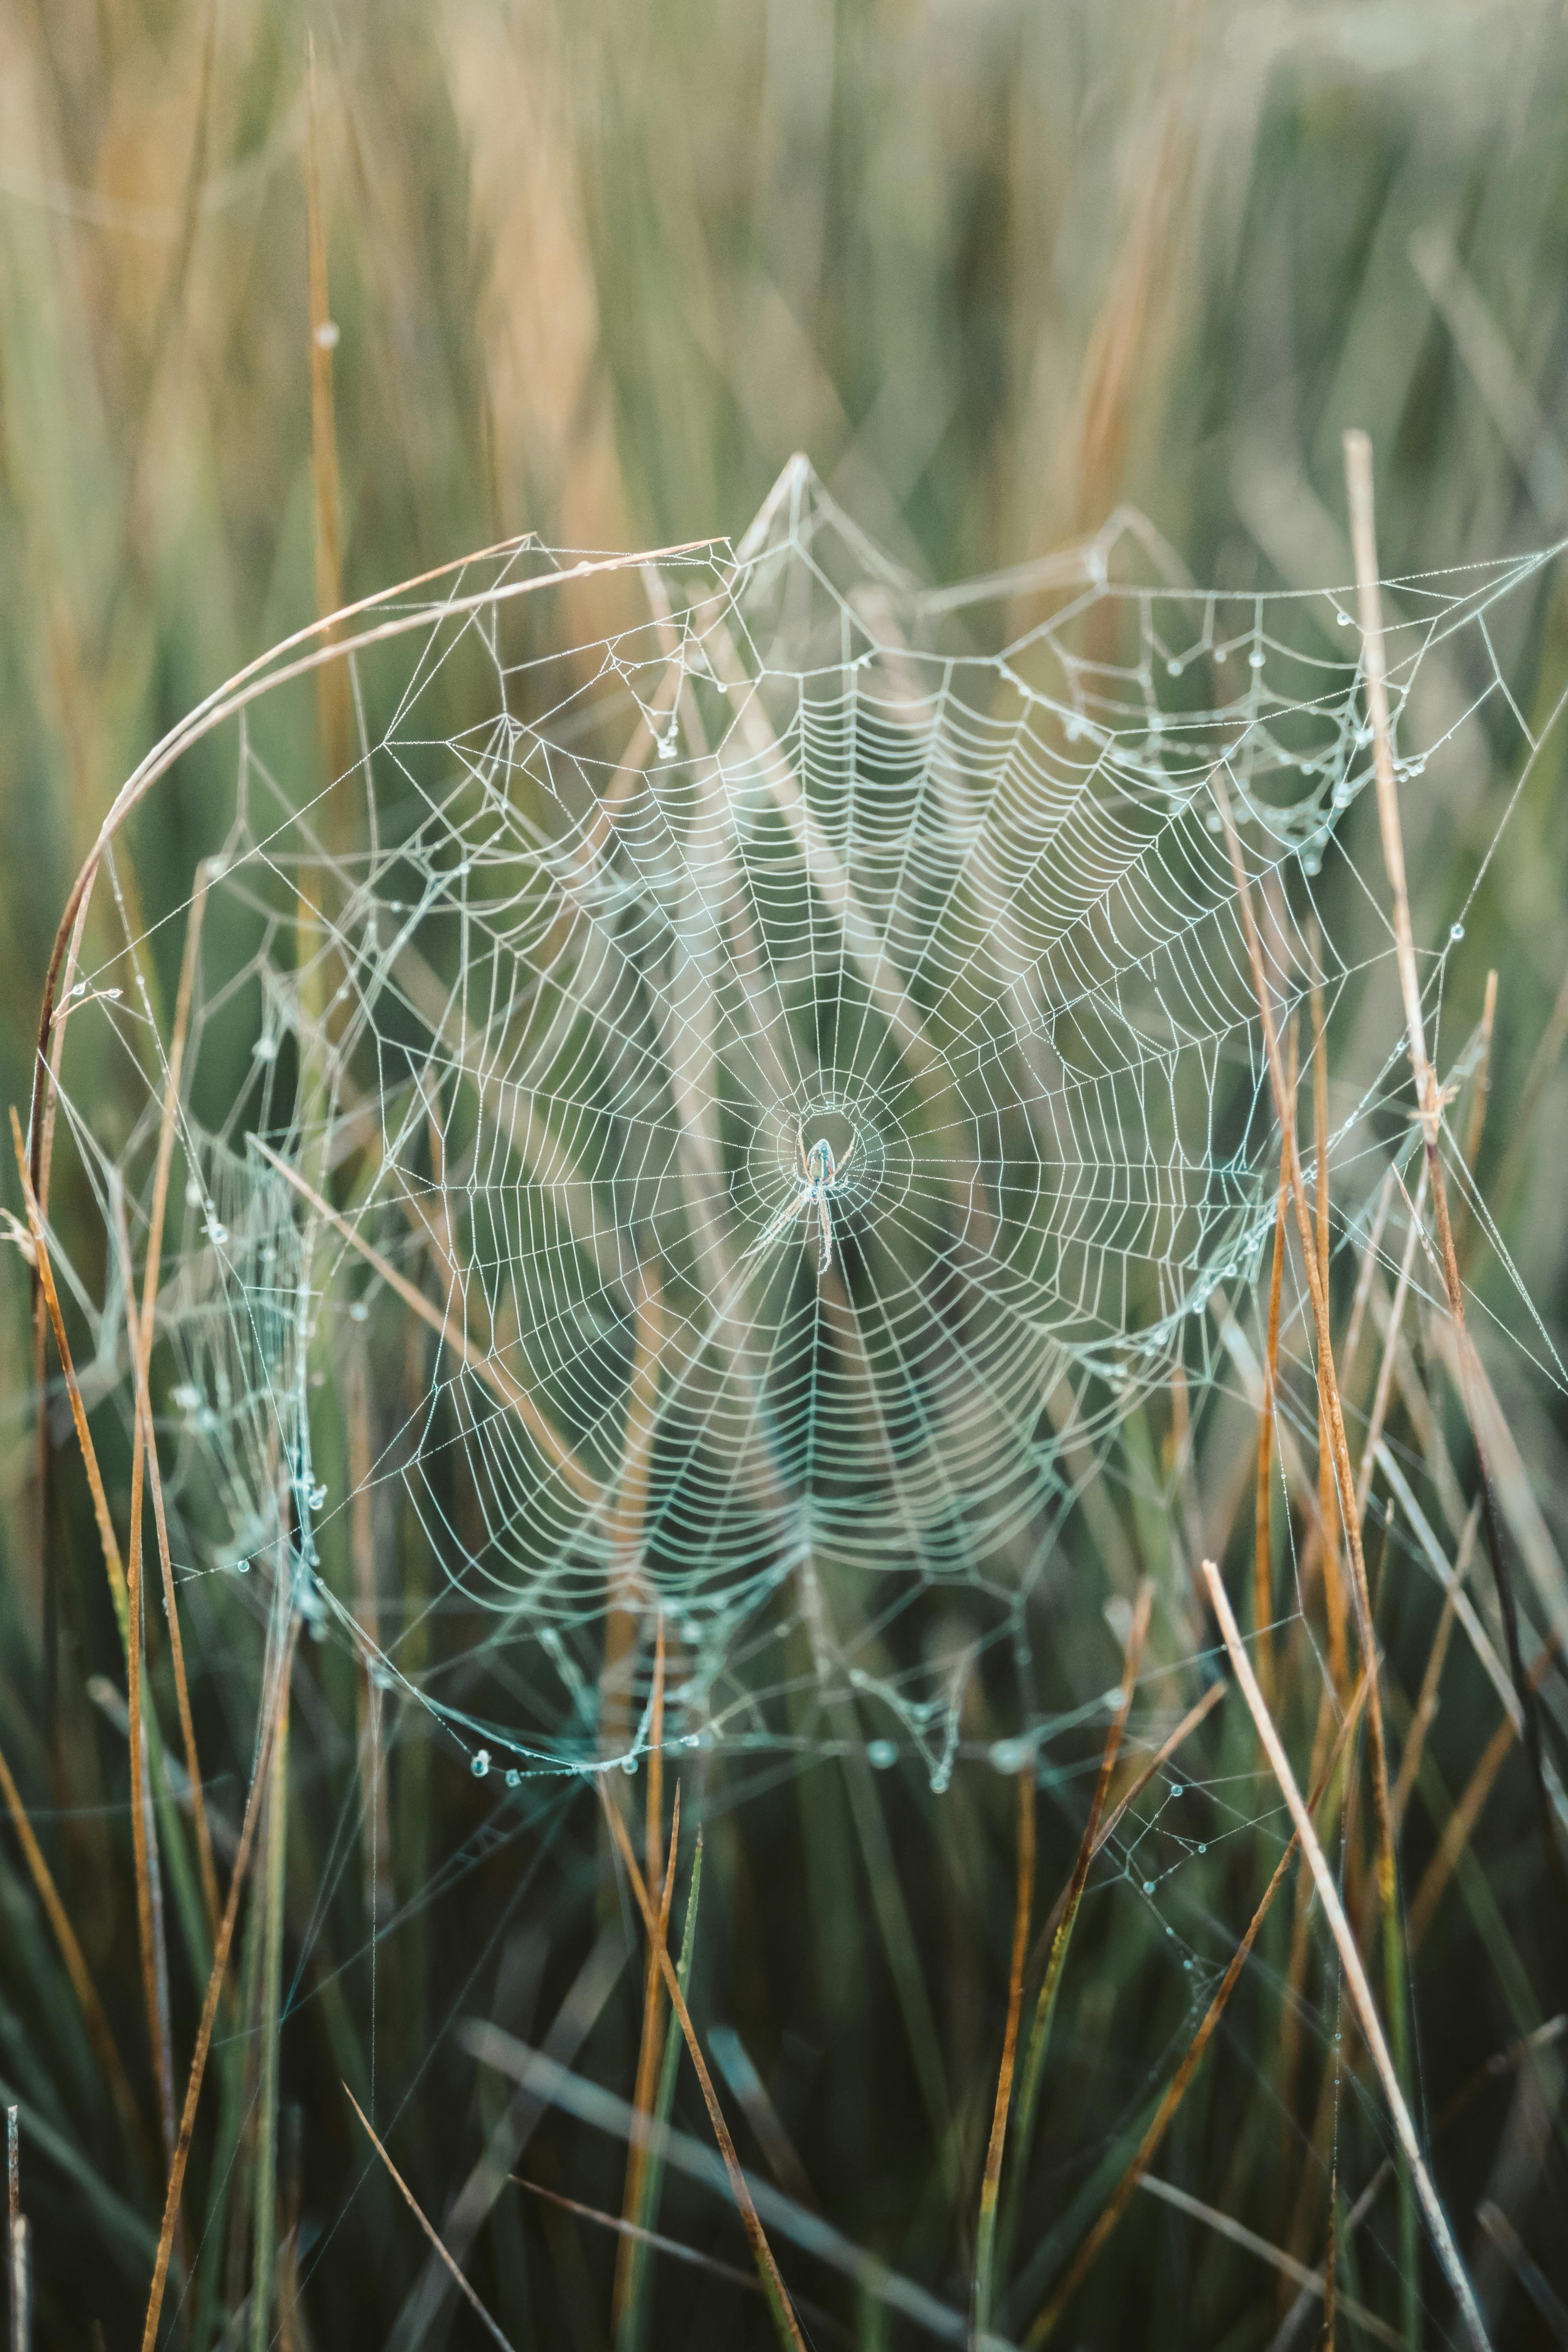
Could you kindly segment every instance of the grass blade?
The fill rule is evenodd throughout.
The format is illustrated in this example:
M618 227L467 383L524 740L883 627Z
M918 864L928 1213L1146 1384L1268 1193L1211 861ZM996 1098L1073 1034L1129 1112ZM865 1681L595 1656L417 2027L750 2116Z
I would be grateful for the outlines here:
M170 2170L163 2214L142 2342L142 2352L153 2352L184 2180L219 1997L225 1977L239 1900L268 1776L277 1727L285 1705L300 1619L292 1618L284 1638L242 1824L194 2050L174 2162Z
M1053 2293L1023 2339L1026 2352L1047 2342L1115 2227L1158 2147L1196 2071L1280 1886L1285 1883L1300 1840L1299 1831L1286 1847L1244 1936L1136 2151L1058 2288ZM1371 1685L1365 1674L1342 1723L1331 1758L1311 1796L1315 1804L1326 1788Z
M1036 2114L1058 1989L1089 1871L1098 1848L1100 1818L1131 1706L1153 1597L1153 1584L1147 1579L1141 1584L1126 1643L1120 1698L1110 1725L1074 1869L1062 1899L1045 1977L1037 2001L1019 2097L1007 2217L1001 2245L1001 2263L1004 2268L1011 2250L1029 2156Z
M764 2232L721 2108L668 1948L659 1937L656 1916L623 1821L601 1782L605 1811L653 1948L657 1950L671 2003L686 2040L731 2189L782 2340L799 2352L806 2350L785 2288Z
M976 2335L984 2334L989 2324L997 2202L1012 2087L1034 1881L1037 1763L1033 1752L1018 1777L1016 1900L1007 2010L992 2126L983 2179L977 2227L973 2302Z
M458 2288L479 2317L490 2337L507 2352L512 2352L512 2347L445 2245L396 2168L346 2083L342 2086L378 2156Z
M1233 1667L1293 1820L1338 1949L1362 2033L1383 2088L1438 2257L1450 2282L1475 2352L1489 2352L1489 2340L1482 2315L1420 2147L1356 1945L1328 1865L1273 1721L1264 1705L1216 1567L1205 1560L1204 1572ZM1367 1679L1371 1688L1376 1670L1369 1662Z
M651 2112L653 2128L640 2179L639 2205L635 2219L640 2229L647 2231L657 2221L662 2189L663 2167L662 2135L672 2111L682 2041L667 2021L659 2082ZM647 2264L641 2245L634 2243L616 2337L616 2352L637 2352L642 2341L646 2315ZM700 1829L694 1851L691 1879L685 1909L681 1950L677 1972L683 1996L689 1985L693 1959L702 1865L702 1836ZM673 1874L674 1841L672 1834L670 1869Z

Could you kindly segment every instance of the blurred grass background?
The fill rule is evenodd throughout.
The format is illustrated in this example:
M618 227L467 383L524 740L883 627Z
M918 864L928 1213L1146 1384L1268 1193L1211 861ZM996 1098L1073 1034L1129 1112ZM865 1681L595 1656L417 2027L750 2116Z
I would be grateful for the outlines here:
M1018 0L731 0L721 9L608 0L348 0L311 11L277 0L22 0L0 19L0 1063L6 1101L26 1101L38 987L66 889L118 784L147 745L224 675L315 613L306 207L306 34L315 34L347 594L362 593L522 529L560 545L616 548L742 530L793 449L803 448L851 513L923 574L950 580L1037 553L1135 503L1203 583L1243 589L1348 580L1340 434L1363 425L1377 451L1382 569L1392 575L1550 543L1568 527L1568 32L1559 5L1016 4ZM710 1999L766 2052L834 2217L961 2303L970 2179L994 2079L1011 1905L1010 1799L1001 1783L935 1807L883 1781L884 1832L849 1826L865 1791L822 1769L724 1817L703 1902ZM61 1706L79 1748L63 1766L41 1738L37 1519L26 1267L0 1259L0 1734L31 1791L126 2047L135 2041L134 1921L119 1829L89 1824L123 1787L123 1749L79 1690L114 1660L97 1601L68 1621ZM1482 1185L1507 1164L1528 1071L1539 1070L1505 1222L1524 1279L1554 1334L1568 1303L1568 1088L1551 1057L1568 919L1561 757L1542 761L1501 841L1449 981L1455 1044L1477 1021L1488 967L1501 973ZM14 1845L4 1850L3 2063L80 2160L38 2167L39 2342L127 2341L140 2308L159 2199L124 2158L70 2025L47 2021L50 1957ZM380 2064L412 2084L476 1951L489 1955L482 1998L546 2021L574 1976L595 1906L580 1813L426 1901L433 1872L468 1831L469 1791L418 1790L410 1766L396 1865L419 1953L391 1953ZM355 2147L334 2093L362 2025L331 2010L333 1971L363 1943L358 1915L310 1928L318 1999L284 2058L315 2231L337 2231L292 2327L322 2346L384 2342L420 2255L410 2218L374 2183L340 2219ZM1272 2276L1224 2241L1166 2210L1132 2213L1083 2342L1262 2346L1278 2321ZM1423 2026L1449 2090L1518 2024L1525 1997L1472 2014L1477 1940L1511 1953L1538 2019L1562 2005L1531 1921L1526 1792L1504 1776L1488 1849L1498 1888L1451 1931ZM605 2243L568 2217L526 2210L480 2237L475 2272L519 2344L607 2341ZM1116 2115L1161 2059L1173 2011L1111 2053L1118 2000L1155 2004L1135 1950L1102 1938L1074 1992L1072 2082L1052 2127L1056 2219L1092 2176L1100 2062L1114 2054ZM1271 2106L1262 2059L1274 1994L1242 1994L1233 2071L1190 2133L1221 2133L1232 2093L1257 2199L1233 2160L1205 2175L1271 2242L1287 2239L1315 2117ZM905 1897L960 2117L949 2163L933 2161L862 1875L872 1850L910 1858ZM1405 806L1418 936L1445 931L1515 782L1479 761L1462 807ZM473 2158L471 2070L419 2077L396 2152L437 2214ZM658 2341L767 2341L756 2299L660 2273ZM1511 2210L1538 2262L1552 2211L1563 2293L1563 2126L1549 2113ZM1564 1519L1561 1415L1545 1395L1511 1399L1548 1521ZM1095 1567L1081 1625L1063 1623L1066 1702L1115 1673ZM1552 2342L1554 2324L1486 2240L1500 2342ZM1468 1682L1433 1745L1457 1786L1495 1724ZM1514 2109L1500 2093L1465 2178L1472 2208ZM246 2310L246 2242L233 2230L214 2314ZM1133 1513L1098 1540L1150 1559L1161 1531ZM1568 656L1562 604L1546 607L1537 685ZM305 1955L312 1895L300 1840L290 1949ZM868 2344L903 2339L873 2298L844 2320ZM1041 1884L1066 1872L1078 1834L1068 1806ZM90 1543L74 1466L62 1474L71 1539ZM618 2176L561 2183L618 2210ZM1215 1875L1214 1911L1240 1924L1251 1904ZM550 1893L511 1913L524 1871ZM1363 2291L1396 2315L1387 2275Z

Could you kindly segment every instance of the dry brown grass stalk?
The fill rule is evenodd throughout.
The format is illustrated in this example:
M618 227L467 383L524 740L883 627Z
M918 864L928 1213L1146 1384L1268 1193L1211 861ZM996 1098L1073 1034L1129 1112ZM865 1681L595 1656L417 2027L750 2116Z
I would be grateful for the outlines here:
M601 1778L600 1787L605 1813L643 1919L651 1950L657 1954L668 1998L685 2038L747 2239L776 2320L798 2352L806 2350L791 2302L752 2200L707 2066L668 1947L659 1935L658 1921L624 1822Z
M284 1713L300 1620L293 1616L281 1645L247 1798L196 2036L174 2158L171 2164L161 2230L142 2342L142 2352L153 2352L172 2249L179 2218L184 2180L219 1998L226 1977L238 1905L268 1783L278 1725Z
M977 2334L988 2327L996 2211L1022 2005L1023 1981L1034 1885L1037 1765L1033 1751L1018 1776L1016 1909L1006 2015L992 2124L981 2189L974 2279L973 2318Z
M1288 1874L1300 1837L1298 1829L1279 1860L1242 1939L1132 2158L1066 2273L1023 2339L1026 2352L1033 2352L1049 2338L1115 2227L1163 2138L1217 2026L1274 1900ZM1341 1722L1332 1753L1311 1799L1319 1801L1350 1736L1372 1682L1365 1673Z
M307 35L307 131L304 158L309 264L310 364L316 609L325 618L337 614L342 604L341 496L333 383L333 351L338 333L330 311L325 226L320 173L318 92L313 34ZM332 663L317 673L318 709L328 775L327 827L335 845L347 838L344 782L353 758L348 669L347 663Z
M507 2352L513 2352L510 2342L451 2254L402 2176L346 2083L342 2084L343 2091L371 2141L374 2150L459 2290L482 2324L489 2336Z
M658 1917L658 1938L666 1946L679 1848L680 1790L677 1783L667 1866L662 1861L662 1748L666 1653L662 1612L657 1623L654 1680L650 1708L649 1766L645 1835L645 1862L650 1883L663 1879ZM633 2105L636 2114L645 2118L652 2114L664 2042L661 1970L651 1948L645 1973L644 2008ZM647 2151L647 2137L634 2136L629 2144L623 2197L623 2220L633 2224L639 2207ZM617 2252L612 2308L613 2325L619 2329L633 2272L633 2241L624 2237Z
M141 2116L120 2053L79 1944L5 1756L0 1749L0 1787L29 1872L61 1953L96 2059L109 2086L116 2108L139 2155L147 2155Z
M1330 1281L1330 1188L1328 1069L1320 931L1314 909L1310 929L1309 952L1310 966L1310 997L1313 1035L1313 1091L1316 1174L1316 1236L1320 1277L1326 1296ZM1332 1456L1323 1398L1321 1390L1318 1400L1320 1525L1325 1606L1328 1624L1331 1670L1337 1691L1343 1696L1350 1684L1345 1599L1333 1500L1334 1484Z
M1484 1808L1518 1734L1518 1727L1505 1713L1473 1768L1459 1801L1445 1827L1436 1851L1431 1857L1410 1906L1406 1932L1408 1946L1413 1952L1427 1932L1463 1850L1473 1835ZM1558 1646L1553 1639L1543 1645L1531 1666L1529 1678L1531 1690L1536 1692L1555 1657ZM1446 1612L1451 1622L1451 1605Z
M154 2078L159 2087L169 2159L173 2157L172 2099L163 2097L171 2078L163 2000L161 1996L154 1932L148 1831L149 1809L144 1801L140 1559L137 1552L133 1584L126 1577L66 1332L41 1213L33 1188L18 1114L11 1108L14 1148L29 1223L36 1270L42 1286L89 1483L109 1583L127 1660L132 1819L140 1953Z
M1504 1631L1510 1674L1522 1715L1526 1747L1542 1843L1550 1868L1560 1887L1568 1886L1568 1877L1545 1785L1538 1708L1524 1670L1516 1602L1497 1508L1489 1454L1480 1435L1466 1330L1463 1296L1440 1150L1443 1099L1426 1049L1408 896L1393 750L1377 560L1371 443L1364 431L1350 430L1344 436L1344 458L1358 593L1367 706L1372 724L1380 834L1389 878L1398 969L1448 1308L1458 1339L1460 1394L1475 1448L1486 1538Z
M1340 1899L1338 1889L1268 1710L1265 1706L1217 1567L1205 1560L1203 1570L1227 1652L1310 1866L1316 1890L1336 1945L1359 2028L1379 2079L1437 2257L1452 2287L1475 2352L1490 2352L1485 2323L1424 2157L1387 2043L1359 1949ZM1376 1679L1376 1657L1368 1657L1363 1675L1370 1696Z
M1272 1465L1285 1244L1285 1209L1289 1178L1286 1152L1282 1145L1270 1279L1262 1400L1258 1439L1254 1569L1254 1619L1265 1687L1273 1688L1272 1613Z

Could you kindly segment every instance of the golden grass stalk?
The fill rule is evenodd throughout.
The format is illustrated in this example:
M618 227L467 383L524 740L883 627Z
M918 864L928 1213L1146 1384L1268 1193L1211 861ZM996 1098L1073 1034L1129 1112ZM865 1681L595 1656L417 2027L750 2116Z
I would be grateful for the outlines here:
M1416 1249L1422 1236L1422 1214L1426 1195L1426 1172L1424 1167L1413 1204L1405 1195L1409 1225L1384 1336L1384 1345L1367 1423L1357 1486L1357 1509L1363 1520L1371 1488L1374 1460L1385 1422L1394 1382L1399 1339Z
M648 1964L642 1991L642 2040L637 2047L637 2087L632 2095L632 2111L640 2117L651 2115L663 2051L663 1979L654 1948L648 1944ZM634 2135L626 2150L626 2185L621 2200L621 2218L630 2223L637 2218L648 2154L647 2137ZM675 1786L675 1816L670 1822L670 1862L663 1874L663 1892L658 1899L658 1937L661 1948L670 1938L670 1899L675 1894L675 1856L679 1849L679 1785ZM618 2332L632 2282L632 2239L625 2239L616 2251L616 2284L611 2300L611 2323ZM648 1877L658 1875L658 1838L651 1776L648 1772L648 1835L646 1845ZM663 1623L660 1620L654 1693L657 1713L663 1696Z
M1116 2225L1148 2168L1195 2073L1275 1898L1287 1875L1300 1837L1297 1832L1287 1845L1243 1937L1133 2157L1064 2277L1024 2337L1025 2352L1030 2352L1048 2339ZM1365 1673L1342 1721L1331 1754L1312 1792L1311 1803L1320 1801L1352 1732L1371 1682Z
M647 1886L633 1853L627 1830L602 1781L600 1790L605 1812L648 1935L651 1950L656 1951L668 1996L689 2052L742 2221L780 2335L797 2352L805 2352L805 2343L788 2294L756 2210L713 2086L673 1963L670 1959Z
M513 2352L510 2343L476 2292L418 2203L346 2083L342 2084L343 2091L386 2169L460 2291L479 2319L490 2337L507 2352Z
M1271 1717L1263 1700L1217 1568L1206 1559L1202 1569L1232 1664L1311 1869L1314 1885L1338 1950L1359 2028L1385 2096L1400 2145L1439 2261L1450 2283L1475 2352L1490 2352L1486 2325L1421 2149L1366 1976L1361 1954L1340 1900L1338 1889ZM1369 1655L1363 1674L1370 1693L1375 1682L1376 1658Z
M174 2160L171 2165L161 2231L142 2343L142 2352L153 2352L185 2171L217 2006L226 1974L237 1909L269 1773L276 1732L284 1709L300 1619L294 1615L283 1641L247 1798L196 2036Z
M319 161L319 115L314 39L307 33L307 131L304 159L309 264L310 355L316 610L322 616L335 615L342 604L341 496L333 388L333 352L337 333L330 313L325 230ZM328 814L333 833L342 835L340 786L352 760L348 669L344 663L333 663L318 672L318 707L329 781Z
M1330 1192L1328 1070L1319 929L1315 911L1311 919L1310 997L1313 1033L1313 1090L1316 1173L1316 1235L1320 1277L1326 1294L1330 1279ZM1320 1520L1325 1607L1328 1623L1331 1669L1336 1690L1342 1696L1350 1688L1346 1613L1338 1536L1334 1522L1332 1456L1321 1390L1318 1399Z
M199 874L187 920L166 1071L149 1221L140 1324L131 1321L131 1269L128 1247L124 1248L127 1309L137 1402L132 1456L130 1549L139 1565L142 1538L141 1500L143 1465L151 1489L176 1696L202 1881L211 1930L215 1933L221 1906L192 1713L149 1396L149 1378L174 1135L206 889L205 866Z
M1289 1177L1286 1147L1282 1144L1271 1270L1262 1399L1258 1442L1254 1572L1254 1622L1264 1688L1273 1690L1272 1609L1272 1462L1285 1240L1285 1213Z
M1372 723L1380 831L1392 898L1397 961L1448 1308L1456 1330L1460 1392L1476 1451L1482 1505L1482 1518L1504 1630L1510 1673L1523 1717L1524 1738L1544 1848L1552 1872L1562 1883L1565 1874L1544 1780L1538 1709L1523 1667L1516 1601L1503 1546L1488 1452L1481 1440L1467 1342L1462 1289L1438 1143L1442 1121L1442 1097L1426 1046L1394 764L1376 547L1371 444L1366 433L1352 429L1344 435L1343 448L1359 600L1367 707Z
M1409 1947L1413 1951L1426 1933L1463 1849L1469 1841L1519 1730L1511 1717L1505 1713L1476 1763L1459 1801L1446 1826L1437 1848L1428 1863L1410 1907L1406 1934ZM1559 1644L1549 1639L1534 1660L1529 1677L1531 1692L1536 1691L1553 1661Z
M41 1214L33 1187L17 1113L13 1105L10 1115L15 1151L31 1233L35 1261L55 1339L89 1483L111 1596L127 1659L132 1821L140 1952L155 2080L162 2093L170 2077L163 2002L160 1999L154 1938L146 1808L144 1804L141 1666L142 1659L139 1552L133 1558L136 1583L128 1585L65 1328ZM173 2162L172 2134L166 2132L168 2161Z
M374 1916L381 1893L392 1885L391 1836L387 1785L383 1758L380 1696L372 1677L372 1659L381 1643L373 1522L372 1448L367 1374L363 1340L351 1342L345 1386L345 1411L350 1490L350 1539L356 1617L364 1645L355 1690L365 1887Z
M1021 2012L1024 1972L1034 1888L1037 1763L1033 1751L1018 1776L1016 1897L1007 2009L991 2131L983 2178L978 2218L973 2300L973 2326L976 2336L984 2334L989 2326L997 2204Z
M1046 1972L1034 2012L1018 2103L1012 2182L1001 2252L1004 2263L1013 2244L1058 1993L1089 1868L1099 1848L1100 1822L1134 1691L1153 1597L1152 1580L1145 1579L1140 1584L1125 1648L1119 1701L1112 1717L1074 1869L1059 1906Z
M128 2133L140 2149L144 2147L141 2119L126 2071L79 1944L37 1840L4 1752L0 1749L0 1787L29 1872L62 1955L94 2053Z
M659 1358L663 1341L662 1295L654 1264L646 1260L638 1265L634 1321L634 1352L629 1387L620 1480L609 1513L606 1533L610 1564L610 1582L600 1684L601 1748L616 1754L631 1735L631 1690L644 1589L640 1574L640 1559L657 1414ZM662 1675L663 1634L661 1621L657 1637L658 1674ZM655 1882L660 1872L651 1847L647 1866ZM658 1701L662 1708L662 1682Z
M1300 1159L1251 895L1227 794L1217 770L1210 780L1228 847L1279 1118L1285 1138L1302 1259L1307 1273L1316 1329L1319 1402L1326 1405L1342 1517L1350 1554L1363 1671L1369 1678L1368 1717L1371 1774L1377 1842L1377 1874L1384 1941L1385 1979L1396 2053L1403 2068L1405 2053L1405 1984L1388 1762L1371 1597L1366 1575L1362 1525L1334 1362L1328 1290L1307 1202ZM1405 2196L1402 2277L1407 2316L1415 2312L1414 2244L1415 2215L1407 2190ZM1326 1551L1331 1532L1326 1524L1322 1530Z
M279 2038L288 1822L289 1689L284 1684L274 1732L265 1830L265 1873L262 1889L261 1995L258 2031L260 2049L259 2091L257 2104L250 2335L251 2352L267 2352L271 2340L270 2315L275 2284L277 2150Z
M1139 2187L1276 2268L1286 2278L1325 2304L1325 2322L1321 2343L1330 2345L1335 2305L1335 2252L1331 2201L1328 2247L1323 2266L1316 2271L1231 2217L1164 2180L1146 2173L1140 2177ZM1339 2307L1373 2339L1398 2347L1402 2340L1395 2331L1362 2303L1342 2297Z
M1352 1380L1360 1336L1378 1261L1378 1251L1394 1187L1394 1171L1392 1165L1385 1170L1365 1247L1363 1253L1340 1370L1342 1392L1348 1392Z
M1226 1696L1227 1685L1222 1681L1215 1681L1186 1713L1156 1751L1142 1763L1113 1806L1104 1815L1095 1837L1094 1853L1097 1856L1114 1834L1125 1814L1150 1782ZM1066 1907L1072 1884L1070 1876L1044 1922L1027 1966L1026 1975L1032 1975L1047 1953Z

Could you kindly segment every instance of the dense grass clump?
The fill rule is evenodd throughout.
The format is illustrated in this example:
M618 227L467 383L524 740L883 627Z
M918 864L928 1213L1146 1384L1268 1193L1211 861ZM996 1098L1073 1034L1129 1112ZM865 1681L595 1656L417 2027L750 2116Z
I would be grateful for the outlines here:
M869 1698L828 1705L795 1584L760 1605L736 1695L766 1685L768 1736L661 1743L700 1640L636 1580L584 1603L574 1644L500 1654L473 1593L447 1580L444 1544L482 1554L437 1235L332 1362L322 1478L367 1498L322 1570L389 1652L310 1637L266 1572L193 1573L224 1498L200 1481L163 1265L103 1172L157 1160L164 1066L184 1034L184 920L237 757L255 773L340 775L357 732L346 663L191 751L124 824L89 916L80 968L142 938L149 997L93 1059L84 1003L41 1211L21 1130L0 1261L0 2087L16 2116L13 2277L37 2346L1550 2344L1566 2340L1564 881L1561 564L1547 559L1504 641L1480 630L1437 649L1397 746L1407 919L1373 789L1315 888L1324 929L1387 984L1276 1020L1268 971L1285 908L1247 883L1231 982L1257 1010L1236 1103L1253 1105L1270 1156L1257 1265L1208 1297L1090 1448L1063 1424L1064 1507L1017 1645L1033 1678L1021 1727L1016 1657L966 1649L961 1576L900 1626L899 1671L953 1684L950 1769L889 1736ZM545 548L684 543L739 526L804 446L841 503L922 577L957 580L1095 531L1120 504L1163 576L1240 597L1490 563L1552 546L1568 516L1563 343L1568 37L1535 10L582 9L507 0L246 12L183 5L42 12L9 47L0 194L0 1047L8 1102L53 1101L35 1066L50 941L120 781L149 744L264 646L389 583L534 530ZM243 1133L324 1083L292 1042L258 1065L259 982L206 1012L200 1114L233 1166L195 1171L171 1145L171 1262L189 1216L239 1229ZM549 1769L513 1785L438 1731L427 1692L479 1722L574 1696L584 1763L642 1736L636 1774ZM443 1468L373 1486L369 1395L426 1424ZM1378 455L1378 546L1352 545L1341 436L1365 426ZM307 891L224 916L236 973ZM568 586L564 645L628 625ZM656 1330L649 1288L615 1374L634 1393ZM867 778L891 803L909 761L896 728ZM1414 1061L1398 951L1426 987ZM414 1047L393 1037L380 1084L406 1085ZM524 617L505 657L560 651Z

